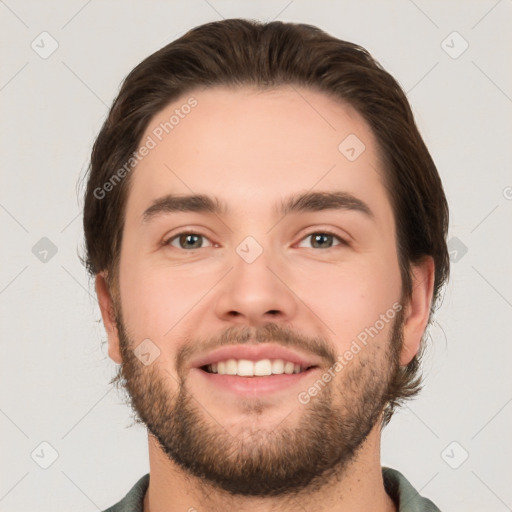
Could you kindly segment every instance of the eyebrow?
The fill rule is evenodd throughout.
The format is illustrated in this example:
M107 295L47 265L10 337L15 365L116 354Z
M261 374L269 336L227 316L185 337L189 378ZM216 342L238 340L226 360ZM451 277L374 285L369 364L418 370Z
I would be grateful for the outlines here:
M291 213L312 212L327 210L344 210L360 212L373 221L375 215L366 203L348 192L335 191L333 192L310 192L293 195L280 203L276 211L283 216ZM214 196L210 196L202 194L184 195L177 195L169 194L154 201L142 214L142 223L148 223L155 218L168 213L183 212L189 212L208 213L218 215L225 215L229 212L227 205Z

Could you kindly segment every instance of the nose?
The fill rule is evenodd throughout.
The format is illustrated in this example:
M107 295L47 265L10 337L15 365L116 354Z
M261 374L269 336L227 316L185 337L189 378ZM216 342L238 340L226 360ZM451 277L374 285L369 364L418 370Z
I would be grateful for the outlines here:
M258 326L271 321L278 321L284 323L290 322L297 313L297 298L294 294L291 273L278 263L277 259L270 256L266 249L261 255L251 262L245 260L235 252L233 259L233 268L219 284L218 293L218 298L215 305L216 314L222 320L228 322L254 326Z

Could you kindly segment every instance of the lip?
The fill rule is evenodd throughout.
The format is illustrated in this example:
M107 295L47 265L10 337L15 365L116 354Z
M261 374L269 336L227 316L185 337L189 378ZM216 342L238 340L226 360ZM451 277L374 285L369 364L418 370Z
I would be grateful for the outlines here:
M242 345L238 345L222 347L200 357L191 362L190 366L193 368L200 368L207 365L230 359L244 359L254 361L265 359L280 359L292 362L299 365L303 368L308 368L312 366L320 366L321 360L316 356L307 354L278 345L267 344L249 345L246 344Z
M240 397L255 397L274 392L281 391L294 386L300 389L300 383L314 373L320 371L320 367L314 367L297 374L286 374L257 377L245 377L230 375L221 375L204 371L199 368L193 368L191 372L198 375L198 379L205 379L207 389L214 387L234 394ZM306 385L301 385L304 390Z

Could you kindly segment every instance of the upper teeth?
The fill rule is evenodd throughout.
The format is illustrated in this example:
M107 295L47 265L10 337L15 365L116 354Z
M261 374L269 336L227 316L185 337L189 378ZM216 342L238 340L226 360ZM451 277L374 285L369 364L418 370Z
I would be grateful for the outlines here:
M287 374L300 373L302 370L301 366L292 362L279 359L274 360L264 359L258 361L229 359L208 365L208 371L220 374L244 376L263 376L275 374Z

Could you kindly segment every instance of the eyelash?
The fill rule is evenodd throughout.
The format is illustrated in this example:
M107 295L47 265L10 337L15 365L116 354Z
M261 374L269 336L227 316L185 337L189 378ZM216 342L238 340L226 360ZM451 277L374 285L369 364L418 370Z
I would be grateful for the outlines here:
M340 246L344 246L348 247L349 243L338 235L328 230L322 230L320 231L313 231L307 234L303 237L301 238L300 242L314 235L326 235L331 236L339 241L339 244L323 249L324 250L334 249L336 247ZM317 248L311 247L312 249L316 249Z
M325 251L340 246L351 246L348 242L335 233L328 230L323 230L319 231L313 231L307 234L299 240L301 242L311 236L320 234L325 235L331 236L338 240L340 243L331 247L324 249L319 249ZM207 236L195 232L189 231L182 231L163 241L161 245L164 246L171 246L171 242L176 239L183 235L192 235L199 236L205 238L209 240ZM191 249L188 251L179 247L174 247L174 248L189 252L194 250L203 249L203 247L196 249Z

